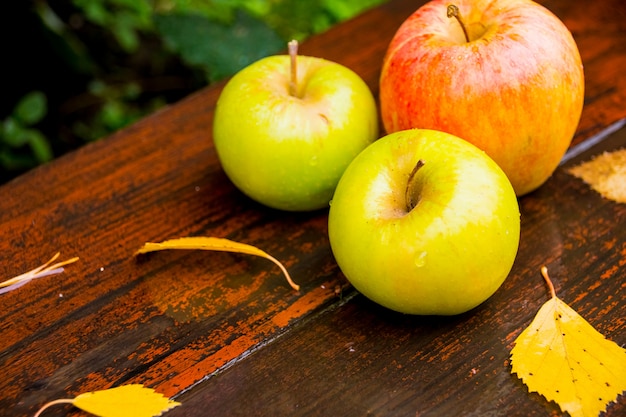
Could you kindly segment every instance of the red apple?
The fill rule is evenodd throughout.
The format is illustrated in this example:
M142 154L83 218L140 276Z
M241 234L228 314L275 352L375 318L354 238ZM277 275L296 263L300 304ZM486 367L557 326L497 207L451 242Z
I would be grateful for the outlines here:
M536 189L550 177L569 146L578 124L583 106L584 78L580 55L573 37L561 20L544 7L530 0L456 0L455 5L448 0L432 0L413 13L400 27L391 42L385 55L380 81L380 98L382 118L387 133L412 128L426 128L444 131L463 138L482 149L497 162L509 178L518 196Z

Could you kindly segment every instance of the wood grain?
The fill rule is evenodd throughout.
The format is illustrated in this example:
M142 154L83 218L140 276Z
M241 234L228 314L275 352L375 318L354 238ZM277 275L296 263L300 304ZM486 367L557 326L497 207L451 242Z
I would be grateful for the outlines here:
M457 317L413 317L390 312L353 293L344 301L305 322L274 343L178 398L186 407L171 412L172 416L202 416L202 406L221 416L289 416L293 415L324 416L335 414L361 416L446 416L451 415L492 416L541 416L558 413L558 407L535 394L530 394L518 378L510 373L509 355L515 339L532 320L542 304L549 299L549 292L539 272L542 265L547 265L559 296L600 331L622 347L626 344L626 305L623 294L626 283L623 268L626 264L626 206L606 200L566 172L567 167L605 151L626 146L626 128L615 134L558 169L554 176L538 192L521 199L522 231L520 250L511 274L495 295L476 309ZM605 416L620 416L626 414L626 403L622 398L611 406Z
M513 342L547 296L538 270L547 264L560 296L613 341L626 344L626 303L624 299L626 252L625 207L603 199L561 167L544 187L520 200L522 211L521 250L511 275L495 296L475 311L453 318L422 318L397 315L373 305L351 289L334 262L327 238L326 211L295 214L266 209L241 195L222 173L210 138L214 106L223 83L202 90L108 138L92 144L26 174L0 187L0 276L9 278L36 267L61 250L62 258L80 256L80 262L68 266L63 274L42 278L0 297L0 415L28 416L46 401L132 382L142 383L185 403L167 414L176 415L545 415L558 412L555 406L528 392L510 372L507 357ZM616 0L595 2L552 0L543 2L571 28L583 57L586 79L586 103L573 145L592 139L626 115L626 23L622 4ZM380 67L386 46L401 22L423 2L399 0L383 5L304 43L300 52L342 62L362 76L377 96ZM163 252L137 257L133 253L145 243L183 236L218 236L256 245L284 262L302 289L294 293L273 264L260 258L225 253ZM626 145L623 131L592 150ZM626 413L623 397L606 413L612 417ZM59 407L46 415L68 415L68 407Z

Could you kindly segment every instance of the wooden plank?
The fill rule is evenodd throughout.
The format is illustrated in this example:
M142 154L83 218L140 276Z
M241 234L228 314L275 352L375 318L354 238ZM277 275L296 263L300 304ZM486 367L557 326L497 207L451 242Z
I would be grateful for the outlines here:
M512 374L509 359L514 340L531 321L541 305L549 299L549 292L539 272L542 265L547 265L559 296L607 337L623 347L626 343L626 304L623 294L626 276L622 267L626 264L626 206L604 199L565 171L568 166L590 158L591 154L626 146L626 127L561 168L538 192L521 199L522 231L520 251L512 272L498 292L483 305L463 315L452 317L417 317L397 314L377 306L359 295L303 323L272 344L178 398L185 406L170 412L171 416L201 416L207 412L221 416L326 416L331 415L354 416L473 416L508 415L540 416L559 414L557 407L536 394L530 394L520 380ZM621 397L606 413L606 417L626 415L626 401Z
M59 250L64 258L81 257L62 274L35 281L1 297L0 324L0 415L30 415L45 401L131 382L143 383L173 396L225 368L234 372L271 372L259 361L267 356L286 385L299 381L288 361L281 367L277 360L296 355L286 340L303 349L312 348L318 356L299 356L300 367L321 378L301 392L321 395L328 407L349 404L347 395L330 398L335 388L326 393L324 358L337 357L354 384L361 378L373 384L368 390L362 383L364 407L369 400L382 408L387 394L374 384L383 371L376 363L395 365L385 350L407 345L398 362L400 375L424 378L432 386L424 394L431 402L427 409L438 409L441 399L472 396L459 391L438 394L439 372L449 376L442 381L453 384L469 370L431 364L447 351L456 358L466 358L486 378L498 366L494 379L504 378L503 355L544 296L536 271L540 262L548 262L555 277L562 277L561 296L596 319L591 322L609 335L623 338L623 300L617 291L605 294L605 284L624 281L617 267L624 261L623 236L614 229L624 221L623 211L605 203L561 171L549 185L522 199L525 255L521 256L512 277L490 304L473 315L449 320L396 317L357 297L344 306L339 295L353 294L338 270L327 243L326 212L296 214L273 211L247 200L230 184L220 168L211 141L212 114L222 84L202 90L108 138L60 158L0 187L0 276L9 278L40 265ZM583 55L587 80L585 108L574 143L579 143L626 116L626 79L621 70L626 59L626 33L618 0L609 0L589 6L583 1L552 0L544 2L572 29ZM356 70L377 95L377 81L386 45L401 22L423 2L397 0L373 10L304 43L301 52L335 60ZM257 245L283 261L302 288L299 294L288 288L277 268L263 259L222 253L168 252L136 258L132 255L145 242L192 235L214 235ZM219 386L229 387L228 372L214 382L217 392L203 386L196 398L219 393ZM602 286L589 291L591 281L579 280L582 273L606 275ZM433 367L431 373L417 375L411 365L423 359ZM357 359L341 355L347 342L356 342ZM511 292L528 305L506 310ZM257 350L254 367L233 365ZM508 332L504 340L490 333L496 321ZM262 395L287 396L278 384ZM411 404L409 387L398 399ZM485 350L492 365L477 362ZM440 344L454 335L459 339L448 346ZM465 352L469 339L482 341ZM337 339L336 327L350 337ZM305 326L322 330L318 338ZM333 338L344 341L344 345L329 345ZM502 393L493 386L485 393ZM198 402L198 413L208 409ZM614 297L607 304L604 294Z

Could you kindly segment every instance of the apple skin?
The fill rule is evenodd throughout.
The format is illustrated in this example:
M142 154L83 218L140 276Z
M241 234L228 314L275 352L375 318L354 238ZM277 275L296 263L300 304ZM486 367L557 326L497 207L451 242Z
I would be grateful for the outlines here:
M520 213L517 199L510 182L498 165L483 151L466 141L444 132L422 129L411 129L390 134L373 143L354 159L342 176L331 203L328 224L331 249L342 272L357 290L378 304L402 313L421 315L454 315L468 311L485 301L500 287L512 268L518 249L520 233ZM410 174L420 159L425 163L413 177L411 193L418 201L414 208L407 210L405 194Z
M321 58L304 56L297 56L297 97L289 94L289 85L291 77L289 55L278 55L264 58L241 70L227 83L218 100L213 123L213 139L220 162L229 179L245 194L266 206L287 211L308 211L327 207L338 181L346 167L359 152L379 137L378 114L375 100L369 88L359 76L347 67Z
M399 27L386 52L380 79L380 99L383 124L387 133L410 128L427 128L448 132L471 142L488 153L507 174L518 196L531 192L544 183L553 173L570 144L580 119L584 96L584 82L583 67L576 43L565 25L545 7L529 0L455 0L470 35L471 42L467 42L457 19L447 17L448 0L432 0L417 10Z

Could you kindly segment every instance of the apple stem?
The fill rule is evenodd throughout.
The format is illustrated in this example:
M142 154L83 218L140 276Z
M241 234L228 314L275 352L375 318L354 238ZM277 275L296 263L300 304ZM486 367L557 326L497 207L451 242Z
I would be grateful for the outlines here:
M408 179L406 188L405 193L405 200L406 204L407 212L409 212L416 206L419 201L419 198L414 201L413 197L414 193L412 192L413 186L412 187L417 171L426 163L421 159L417 161L415 166L411 172Z
M466 40L469 44L470 40L470 39L464 23L461 17L459 9L456 5L452 4L451 4L447 6L447 17L450 18L454 17L458 22L462 29Z
M290 63L291 76L289 86L289 94L292 96L297 97L297 63L298 41L296 40L291 40L288 44L288 48L290 59Z

